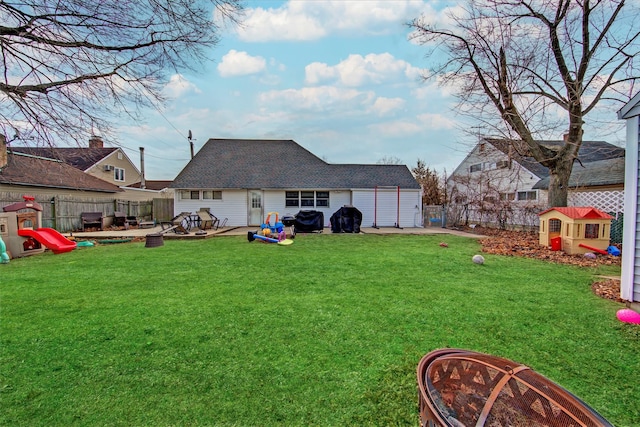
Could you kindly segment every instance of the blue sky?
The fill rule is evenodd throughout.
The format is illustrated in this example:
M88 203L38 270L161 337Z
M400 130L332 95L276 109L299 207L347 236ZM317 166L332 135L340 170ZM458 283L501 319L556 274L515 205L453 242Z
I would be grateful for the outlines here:
M211 62L196 74L173 75L164 92L170 99L162 110L148 112L144 123L121 126L118 132L121 144L132 161L139 165L139 146L145 147L145 174L147 179L173 179L189 161L190 151L187 135L192 130L196 152L210 138L292 139L329 163L357 163L374 164L385 158L397 158L411 168L421 158L434 170L452 172L477 140L459 130L465 125L453 110L455 99L433 81L424 82L420 77L429 64L425 48L409 43L406 22L423 14L439 21L447 8L457 6L455 1L424 1L404 0L382 1L358 0L348 1L299 0L295 1L250 1L241 27L225 27L219 45L210 52ZM256 161L260 161L260 153L256 153Z

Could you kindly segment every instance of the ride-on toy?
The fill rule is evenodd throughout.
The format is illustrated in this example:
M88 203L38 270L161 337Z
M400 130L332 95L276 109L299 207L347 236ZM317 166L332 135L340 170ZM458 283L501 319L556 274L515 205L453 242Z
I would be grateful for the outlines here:
M280 245L289 245L293 243L293 240L287 238L283 223L279 221L279 214L276 212L269 212L264 223L261 225L260 230L253 232L248 232L247 236L249 243L257 239L269 243L276 243ZM273 214L274 220L272 224L271 220Z

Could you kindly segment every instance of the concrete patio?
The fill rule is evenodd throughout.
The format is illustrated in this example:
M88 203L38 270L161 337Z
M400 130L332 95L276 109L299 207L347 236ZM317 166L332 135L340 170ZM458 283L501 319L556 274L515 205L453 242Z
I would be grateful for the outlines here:
M64 233L67 237L72 236L78 239L85 240L143 238L150 234L158 234L163 233L163 239L201 239L225 236L246 236L248 232L257 230L257 227L223 227L216 230L212 229L202 230L194 229L190 230L189 234L179 234L172 231L163 230L161 226L159 225L149 228L133 228L120 230L116 229L95 231ZM369 227L364 227L360 229L362 234L406 234L421 235L434 234L455 235L473 238L482 238L487 236L479 235L446 228L435 227L415 228L406 228L384 227L377 228ZM330 228L324 228L323 233L332 234Z

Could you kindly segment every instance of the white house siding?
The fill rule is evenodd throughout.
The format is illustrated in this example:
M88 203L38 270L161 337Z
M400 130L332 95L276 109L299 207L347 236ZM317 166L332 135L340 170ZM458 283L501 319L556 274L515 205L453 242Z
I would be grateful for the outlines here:
M182 212L190 212L194 213L203 208L209 208L211 213L221 220L227 218L227 226L247 226L247 190L222 190L222 200L180 200L180 190L176 188L176 196L174 200L174 216Z
M639 162L640 116L636 115L627 119L627 137L625 165L625 182L633 185L625 185L625 210L623 240L621 286L621 298L630 301L640 301L640 201L638 197L639 173L640 166Z
M312 210L321 211L324 216L324 226L329 229L331 215L343 206L348 205L356 207L363 215L362 227L370 227L374 221L374 206L375 192L372 188L363 190L336 190L330 191L329 207L297 207L293 208L285 206L285 191L279 190L266 190L262 192L263 213L265 217L270 212L278 212L280 216L297 214L301 210ZM184 212L196 212L201 208L209 208L214 215L221 219L227 218L227 226L248 226L248 190L222 190L222 200L180 200L180 190L176 188L176 194L174 206L174 215ZM400 211L399 226L405 228L421 226L421 197L420 190L401 190L400 197ZM396 189L378 189L377 218L377 226L390 227L395 226L398 221L398 194Z
M399 219L398 216L398 193L396 188L388 189L389 188L379 189L377 191L377 203L376 200L376 191L373 189L366 189L352 190L352 205L358 209L363 214L362 227L369 227L375 224L377 227L393 227L397 225L404 228L421 227L421 197L420 190L400 190Z
M486 196L498 197L500 193L515 193L521 191L534 191L533 186L540 180L535 175L515 161L511 161L508 167L501 168L497 166L501 161L509 161L509 157L489 143L477 145L456 169L447 181L448 192L453 199L452 203L473 203ZM470 166L482 164L482 169L471 172ZM538 199L545 198L545 192L537 191ZM490 187L485 186L488 181ZM480 149L481 145L485 148Z
M301 210L313 210L322 212L324 217L324 221L323 225L328 228L330 225L330 218L333 213L343 206L351 204L351 196L350 191L346 190L342 191L338 190L334 191L330 191L329 207L285 207L285 197L286 191L264 191L264 199L263 203L264 209L264 215L266 216L268 212L278 212L280 216L289 215L294 216Z

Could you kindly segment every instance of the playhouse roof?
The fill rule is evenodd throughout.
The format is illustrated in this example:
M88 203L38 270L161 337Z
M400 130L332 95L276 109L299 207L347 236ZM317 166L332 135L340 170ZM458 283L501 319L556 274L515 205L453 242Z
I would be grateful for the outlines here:
M566 216L573 219L612 219L612 216L595 208L591 207L554 207L544 211L539 214L539 217L549 212L554 211L561 213Z

